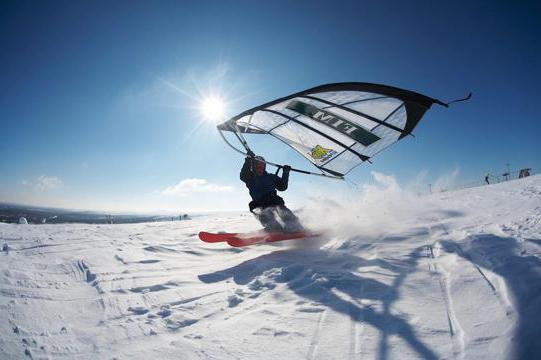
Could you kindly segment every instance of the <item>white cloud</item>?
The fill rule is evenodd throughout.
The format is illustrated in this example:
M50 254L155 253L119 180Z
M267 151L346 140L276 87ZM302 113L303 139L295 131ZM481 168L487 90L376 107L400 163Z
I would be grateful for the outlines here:
M161 194L166 195L171 195L184 196L194 192L201 193L215 193L230 192L234 191L234 187L225 185L221 185L209 183L207 179L190 178L182 180L177 184L173 186L168 187L162 191L161 190Z
M36 188L41 191L46 191L63 186L63 182L57 177L53 177L43 176L43 175L39 177L38 178L36 182Z

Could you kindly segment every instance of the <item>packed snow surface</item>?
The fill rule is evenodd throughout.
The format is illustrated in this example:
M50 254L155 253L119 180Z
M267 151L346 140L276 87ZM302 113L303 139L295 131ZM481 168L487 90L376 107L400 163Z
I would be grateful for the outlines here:
M305 223L327 232L318 239L296 240L239 249L222 244L205 244L198 239L198 231L253 231L259 226L249 214L232 213L201 216L185 221L123 225L34 225L0 224L0 358L155 359L477 359L541 358L541 176L484 187L417 197L401 189L391 178L376 174L377 185L364 188L357 199L341 203L316 199L300 213Z

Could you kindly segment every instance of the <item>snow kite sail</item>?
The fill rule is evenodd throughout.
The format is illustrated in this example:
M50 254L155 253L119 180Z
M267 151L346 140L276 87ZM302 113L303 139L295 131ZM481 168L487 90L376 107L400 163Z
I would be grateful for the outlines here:
M226 142L238 151L242 152L231 145L221 131L232 131L248 152L249 148L243 134L269 134L284 142L298 152L323 172L317 175L340 178L357 166L369 160L378 153L411 133L426 111L435 103L446 107L450 104L414 92L384 85L365 83L335 83L316 87L275 100L248 110L219 125L218 129ZM307 171L292 169L299 172L315 174ZM469 99L471 95L453 102Z

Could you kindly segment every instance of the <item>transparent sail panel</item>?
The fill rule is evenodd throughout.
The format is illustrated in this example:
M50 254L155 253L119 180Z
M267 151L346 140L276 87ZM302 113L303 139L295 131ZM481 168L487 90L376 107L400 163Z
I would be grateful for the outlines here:
M327 138L312 131L309 131L301 125L294 122L289 122L271 131L271 134L279 138L295 149L311 162L318 166L320 166L343 151L345 148L328 139Z
M310 94L311 96L325 100L334 103L341 104L363 100L371 99L384 96L384 95L373 93L368 92L352 91L335 91L331 92L322 92Z
M399 106L403 103L400 100L391 98L381 98L368 101L350 104L347 107L377 119L383 121Z
M269 131L273 128L288 121L287 119L282 116L273 113L261 111L259 111L250 116L246 116L238 120L236 124L257 129L265 131Z

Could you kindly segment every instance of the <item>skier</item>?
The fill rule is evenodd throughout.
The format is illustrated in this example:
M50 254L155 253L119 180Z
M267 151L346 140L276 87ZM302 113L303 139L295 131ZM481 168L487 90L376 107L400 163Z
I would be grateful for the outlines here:
M266 170L266 164L264 158L260 156L256 156L253 152L249 151L240 173L240 179L247 185L252 200L249 204L249 209L261 223L266 231L271 232L283 231L292 232L303 231L303 227L291 210L286 207L283 199L277 195L276 191L285 191L288 187L289 174L291 167L287 165L283 166L281 178L276 174L269 174ZM283 226L279 221L283 221Z

